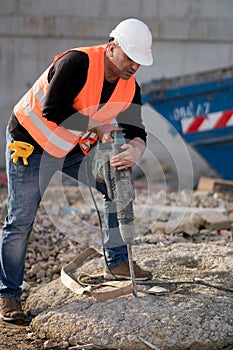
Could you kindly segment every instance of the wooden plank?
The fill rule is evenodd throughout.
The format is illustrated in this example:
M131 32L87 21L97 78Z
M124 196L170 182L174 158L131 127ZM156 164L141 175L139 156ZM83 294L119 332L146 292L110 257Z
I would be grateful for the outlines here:
M233 189L233 181L220 179L219 178L215 178L201 177L198 184L197 190L199 191L218 192L225 192L232 191Z

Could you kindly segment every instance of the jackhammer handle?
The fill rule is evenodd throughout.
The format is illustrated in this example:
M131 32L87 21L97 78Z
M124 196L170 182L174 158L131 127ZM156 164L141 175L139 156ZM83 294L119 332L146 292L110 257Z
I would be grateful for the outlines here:
M117 130L113 130L111 133L112 138L113 138L115 146L116 145L122 145L126 142L125 141L124 135L121 129Z

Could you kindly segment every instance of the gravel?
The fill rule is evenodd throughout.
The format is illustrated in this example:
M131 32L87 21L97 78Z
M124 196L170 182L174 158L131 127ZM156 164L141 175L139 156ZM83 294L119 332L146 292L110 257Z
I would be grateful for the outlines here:
M23 296L23 301L28 308L38 313L37 317L33 321L33 326L21 327L14 325L2 325L0 333L0 349L60 349L77 348L79 343L96 349L109 343L100 339L106 332L113 335L115 340L109 348L130 349L130 338L135 349L147 349L151 340L155 341L152 335L154 328L150 328L148 323L142 329L142 338L149 342L146 346L141 340L134 343L130 337L134 332L132 323L128 329L123 322L125 328L120 331L108 329L105 323L93 319L91 322L93 326L80 333L80 337L75 337L76 329L67 333L73 337L73 343L69 341L69 336L59 336L59 314L62 313L63 322L70 326L68 313L66 318L66 310L62 308L65 301L77 301L70 291L60 284L60 272L62 267L69 262L80 252L90 244L100 248L101 244L98 217L91 199L88 189L84 187L66 186L61 189L51 185L46 193L37 215L28 248L25 270L25 290ZM232 193L200 193L196 191L184 190L179 193L166 191L162 189L148 193L147 189L136 189L135 212L140 213L136 215L134 251L141 265L153 269L154 278L175 279L188 279L200 276L210 283L222 283L229 288L233 288L231 275L232 271L232 227L215 229L199 227L189 219L191 213L179 212L174 216L175 208L212 209L225 214L230 223L233 219L232 213L233 201ZM145 305L141 299L144 310L158 324L157 314L164 314L166 307L170 305L170 317L176 319L176 328L180 330L181 324L188 321L185 309L190 308L189 314L198 300L194 296L200 286L182 286L180 295L175 288L172 298L177 295L173 301L172 305L183 298L184 309L177 309L166 302L166 298L171 298L171 294L158 301L154 310L148 310L154 297L147 295ZM207 289L201 286L204 299L211 295L211 306L215 305L216 295L218 300L223 299L223 303L218 305L220 314L222 309L227 310L227 296L223 293L215 290L207 293ZM47 287L54 296L55 301L60 300L59 308L51 313L52 303L48 302L46 311L43 306L39 309L38 304L43 300L47 300ZM112 305L111 313L105 316L117 322L115 311L120 307L121 313L129 302L132 309L137 306L132 300L126 298L117 305L117 309ZM2 224L6 213L6 190L3 186L0 193L0 216ZM219 340L223 349L232 349L227 332L228 313L224 310L223 314L226 320L224 324L225 329L223 333L226 341ZM210 328L214 326L205 318L202 324L202 332L210 334ZM169 233L164 229L164 225L176 219L176 229ZM92 305L90 301L85 299L75 305L76 311L88 304L87 309ZM210 311L202 300L199 311L204 312L206 317ZM95 193L101 216L101 197ZM82 327L74 312L73 316L76 326ZM90 311L98 316L98 304ZM199 326L197 321L193 321L192 332ZM55 292L59 286L63 294L58 297ZM178 347L166 347L160 344L160 349L178 349ZM164 208L158 213L155 209L156 205ZM135 327L142 322L140 318L135 320ZM180 338L181 349L185 349L184 341ZM91 313L85 313L85 319L90 320ZM168 328L163 333L172 336ZM208 349L221 349L211 345ZM56 326L51 326L52 316ZM204 349L196 345L192 349ZM99 340L94 343L93 336ZM219 321L214 325L219 328ZM151 311L157 316L152 317ZM95 267L98 261L93 261ZM143 333L147 328L148 334ZM186 329L191 326L187 324Z

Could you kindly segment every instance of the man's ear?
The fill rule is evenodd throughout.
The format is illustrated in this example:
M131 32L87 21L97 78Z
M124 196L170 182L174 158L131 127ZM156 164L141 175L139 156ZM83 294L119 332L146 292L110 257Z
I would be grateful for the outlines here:
M106 51L109 57L113 57L114 55L114 50L116 47L116 43L112 41L108 43L106 47Z

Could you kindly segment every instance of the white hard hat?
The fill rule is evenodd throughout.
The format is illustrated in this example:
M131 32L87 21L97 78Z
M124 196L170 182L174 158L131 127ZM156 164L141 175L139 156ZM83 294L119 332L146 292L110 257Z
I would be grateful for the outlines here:
M135 62L142 65L148 66L153 63L153 58L151 50L152 42L152 35L147 25L143 22L139 20L134 18L130 18L123 21L118 24L112 31L108 36L115 38L126 55Z

